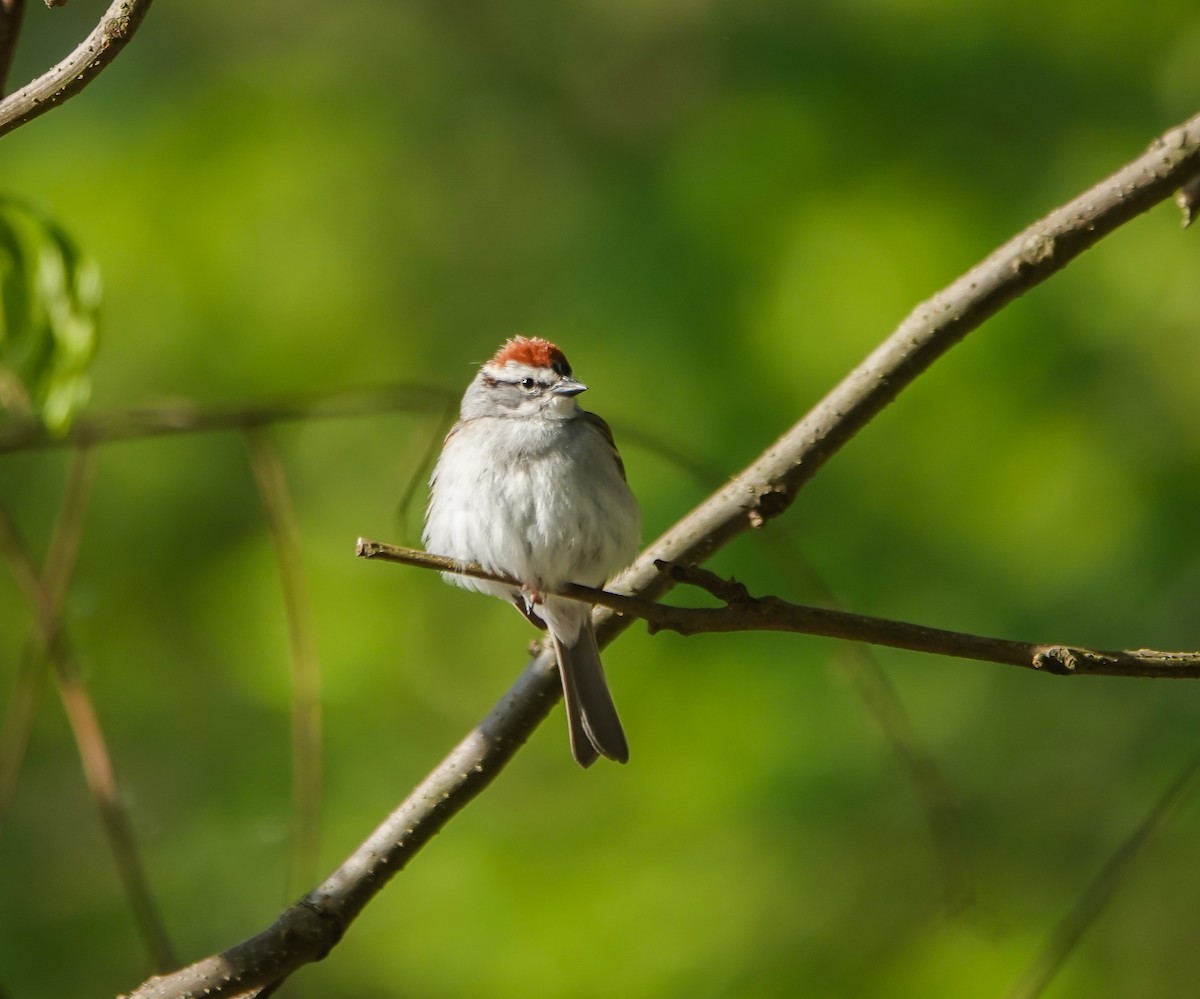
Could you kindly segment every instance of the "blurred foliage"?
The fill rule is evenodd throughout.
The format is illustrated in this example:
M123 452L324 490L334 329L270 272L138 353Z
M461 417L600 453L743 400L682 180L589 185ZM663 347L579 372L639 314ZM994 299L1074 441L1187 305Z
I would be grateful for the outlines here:
M105 268L105 341L92 369L97 411L181 399L213 404L393 380L459 391L504 336L526 331L558 340L613 427L669 444L622 446L651 539L719 484L689 472L671 448L731 475L787 428L913 307L1031 220L1098 180L1200 106L1200 14L1184 0L1025 3L562 0L158 4L127 51L80 97L5 138L3 189L60 220ZM786 636L650 637L635 627L605 657L634 751L629 767L575 768L558 711L499 781L386 889L327 960L289 982L287 996L1003 996L1102 864L1197 750L1195 685L1049 677L900 653L877 653L924 746L954 791L975 903L947 913L918 794L822 641ZM721 552L713 566L762 591L804 600L816 591L791 546L851 609L986 633L1105 646L1196 648L1200 568L1200 246L1168 205L1129 225L960 345L825 468L785 519ZM288 644L279 577L242 439L221 432L103 446L68 615L168 925L183 956L198 957L257 931L284 905L291 817ZM506 690L533 633L509 607L443 586L428 574L354 560L356 535L414 541L416 515L395 509L433 430L431 413L401 413L275 427L294 497L323 673L325 798L321 867L330 869ZM0 844L0 988L13 997L113 995L148 973L58 705L47 695ZM1150 848L1047 994L1057 999L1188 994L1194 990L1197 810L1191 802ZM68 455L47 450L0 457L0 496L40 555L61 496ZM81 0L55 13L30 8L14 78L40 73L83 33L103 6ZM30 625L27 607L0 572L0 674L6 691Z
M98 265L82 254L69 235L55 222L11 200L0 200L0 422L36 419L54 432L64 431L77 411L87 402L90 389L87 370L95 352L101 288Z

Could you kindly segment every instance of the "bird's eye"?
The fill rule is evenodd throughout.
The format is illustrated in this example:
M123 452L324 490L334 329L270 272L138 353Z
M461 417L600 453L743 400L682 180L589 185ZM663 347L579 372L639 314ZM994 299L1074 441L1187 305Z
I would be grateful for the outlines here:
M519 384L522 389L527 392L532 392L537 388L537 384L536 380L530 377L527 377L520 380Z

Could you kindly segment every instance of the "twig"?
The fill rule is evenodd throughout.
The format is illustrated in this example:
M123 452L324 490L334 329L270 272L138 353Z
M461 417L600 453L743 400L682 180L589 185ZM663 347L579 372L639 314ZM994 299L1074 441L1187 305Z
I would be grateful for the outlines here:
M450 398L445 392L420 386L393 385L355 389L280 400L264 404L202 407L192 402L179 402L159 406L98 414L77 419L64 435L54 435L39 425L31 423L0 430L0 454L26 450L54 448L82 444L95 444L180 434L260 427L279 422L318 418L356 417L397 410L424 412L441 410Z
M929 832L933 853L941 875L941 897L946 913L957 913L973 900L972 875L961 836L958 804L955 793L935 759L923 743L897 691L873 651L861 643L841 643L832 656L832 667L846 679L910 780ZM777 524L771 533L758 533L759 548L777 570L804 588L816 588L824 605L838 606L838 600L792 538L788 529ZM613 429L624 448L633 443L661 456L687 473L709 492L724 482L726 472L702 454L643 433L637 427L613 425Z
M118 55L137 30L151 4L151 0L114 0L89 35L66 57L45 73L0 102L0 135L5 134L51 109L79 92Z
M911 782L929 833L932 851L940 873L941 900L945 914L955 914L966 908L974 899L973 875L961 832L960 807L955 791L918 732L905 705L874 650L857 642L837 644L831 664L850 684ZM760 548L775 568L807 589L813 590L824 605L844 609L793 539L790 528L777 524L769 534L759 533Z
M407 524L411 505L435 460L448 428L451 424L454 407L453 400L447 399L441 408L428 419L423 442L420 430L414 434L417 445L409 445L410 453L415 451L415 457L401 462L401 466L409 470L396 501L396 519L402 526Z
M1194 790L1200 773L1200 755L1188 764L1143 820L1119 846L1070 911L1050 934L1041 951L1005 999L1036 999L1052 981L1082 936L1104 909L1151 838L1167 825L1180 806Z
M137 848L133 825L116 785L111 756L85 680L54 611L54 600L44 580L38 577L36 566L7 510L0 505L0 549L33 611L39 643L54 667L59 692L77 747L87 784L97 808L108 842L144 943L156 968L170 967L175 961L172 948L155 903Z
M48 548L41 580L49 599L41 624L34 624L30 638L26 643L0 733L0 828L2 826L15 790L39 704L46 664L46 634L57 635L70 578L73 573L94 469L94 456L90 449L78 449L73 454L64 491L62 503ZM12 548L8 562L21 574L28 563ZM22 585L27 594L35 592L38 585L36 578L27 578ZM9 533L16 533L10 522Z
M275 548L291 647L292 693L293 819L292 859L289 872L288 892L291 898L316 877L321 796L322 792L320 671L309 595L304 572L294 508L279 452L261 429L246 432L250 461Z
M648 621L651 631L668 630L684 635L749 631L774 631L807 634L986 662L1018 666L1059 675L1095 675L1194 679L1200 677L1200 652L1165 652L1145 649L1116 651L1087 649L1079 646L1025 642L963 633L839 610L795 604L772 597L752 597L742 584L726 581L703 569L658 562L658 568L672 580L700 587L726 604L717 608L686 608L575 584L562 588L557 594L604 607L621 615ZM477 565L367 539L359 539L356 550L359 557L389 561L442 572L448 572L520 586L520 582L503 574L490 572Z
M837 647L832 663L849 682L909 779L927 829L933 859L940 876L941 912L947 916L958 915L975 900L973 872L963 838L958 798L934 756L923 742L910 715L883 666L867 647L860 643L844 643Z
M743 530L761 526L789 506L799 489L873 417L932 363L1006 303L1041 282L1120 225L1168 197L1200 168L1200 115L1159 138L1150 150L1089 191L1046 216L925 304L919 306L884 343L751 466L662 535L611 586L653 601L674 584L670 576L659 572L659 560L699 564ZM299 965L324 957L353 917L396 871L395 846L418 849L491 782L560 696L558 679L549 654L537 655L484 722L447 756L337 874L354 882L331 895L336 916L327 916L328 907L315 904L312 896L288 910L271 929L219 955L153 980L132 995L159 998L208 995L212 999L278 980ZM631 619L605 615L597 630L599 645L607 645ZM286 932L310 927L317 932L289 937ZM317 904L327 899L323 888L314 893ZM287 970L261 971L267 963ZM351 892L354 905L339 904Z

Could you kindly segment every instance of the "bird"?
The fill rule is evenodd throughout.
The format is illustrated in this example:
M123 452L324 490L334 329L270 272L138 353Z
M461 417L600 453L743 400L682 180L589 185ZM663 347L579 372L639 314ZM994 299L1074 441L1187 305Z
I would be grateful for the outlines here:
M607 422L579 406L577 398L588 387L576 378L561 348L540 337L513 336L480 369L463 394L459 419L449 431L431 476L422 540L426 550L520 580L520 587L443 572L448 583L508 600L534 625L550 634L562 683L572 754L581 767L588 767L601 755L623 764L629 760L628 743L606 681L593 629L590 605L555 594L566 582L601 587L610 574L631 562L639 547L641 515Z

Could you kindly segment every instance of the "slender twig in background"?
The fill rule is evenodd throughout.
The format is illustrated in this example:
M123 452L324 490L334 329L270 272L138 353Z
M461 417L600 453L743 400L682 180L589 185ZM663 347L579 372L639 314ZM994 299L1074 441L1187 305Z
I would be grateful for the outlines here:
M0 0L0 96L7 92L7 82L20 32L26 0Z
M453 417L454 401L448 398L441 409L431 414L425 434L417 432L412 439L416 441L416 460L402 460L401 466L410 470L399 492L395 518L402 527L406 528L412 503L433 465Z
M609 423L616 439L620 441L623 452L631 445L663 458L688 474L701 486L706 494L717 488L728 480L728 472L705 455L677 441L668 441L640 427L613 420Z
M876 657L860 643L842 645L835 651L831 664L849 683L910 779L929 831L933 853L939 868L942 904L947 913L956 913L965 907L973 897L972 878L961 835L956 795L917 733L905 707ZM776 569L807 589L815 590L823 605L840 607L840 603L792 538L792 531L777 526L770 534L759 533L761 551ZM711 492L725 480L725 473L706 456L682 446L669 444L634 427L613 424L613 429L624 450L630 442L670 461Z
M67 589L72 575L81 538L94 467L93 451L81 447L73 452L62 502L49 544L41 579L49 598L48 619L41 627L35 624L25 645L11 696L0 732L0 829L2 827L16 787L39 704L47 662L45 633L56 634L60 626ZM36 589L37 581L27 578L22 588L28 593ZM24 559L19 566L10 558L14 571L23 572Z
M225 430L242 430L283 422L316 418L357 417L392 411L441 412L451 397L446 392L421 386L389 385L321 393L247 405L203 407L190 401L167 403L159 406L83 416L76 420L65 434L55 435L39 425L31 423L0 430L0 454L81 444L96 444L172 435Z
M263 430L253 430L246 433L249 457L275 549L282 589L291 650L292 704L293 810L292 858L289 866L288 897L293 897L315 878L318 853L322 786L321 760L322 756L320 670L313 631L311 603L306 583L294 508L279 452Z
M974 898L973 877L961 834L960 812L957 797L934 758L925 745L886 671L870 649L859 642L839 644L832 657L832 666L846 678L901 765L913 787L927 827L934 857L939 869L942 905L945 912L953 915L968 906ZM768 560L782 573L796 578L826 606L841 610L845 609L792 539L792 530L776 527L770 535L760 534L761 546Z
M943 915L955 915L968 907L975 899L972 870L961 834L960 810L957 796L919 735L910 715L882 665L862 644L844 644L834 652L833 665L849 682L909 778L926 825L933 855L939 873L940 899Z
M21 654L12 690L0 729L0 834L3 828L17 788L27 749L41 701L47 660L40 642L31 640L26 642Z
M40 77L0 101L0 135L5 134L42 114L78 93L117 56L137 30L151 4L151 0L114 0L89 35L67 56Z
M610 585L653 601L675 584L658 563L699 564L741 532L761 526L784 511L821 466L937 359L1011 300L1043 281L1114 230L1169 196L1200 170L1200 119L1200 115L1159 138L1148 152L1022 232L913 313L869 357L749 467L655 541ZM257 936L169 975L148 979L131 997L232 996L287 977L296 968L327 955L360 910L410 858L493 780L557 702L561 690L551 654L539 653L482 723L466 736L334 875ZM609 614L601 616L597 643L607 645L630 622Z
M1088 675L1188 679L1200 678L1200 651L1094 650L1072 645L1025 642L963 633L832 609L795 604L772 597L752 597L741 583L725 581L704 569L659 562L659 569L675 581L701 587L726 604L716 608L694 608L669 605L629 595L570 583L554 593L598 606L624 616L646 620L652 632L668 630L684 635L754 631L775 631L828 637L978 661L1017 666L1058 675ZM439 572L449 572L520 587L520 581L472 563L367 539L359 539L356 550L359 557L393 562Z
M1040 952L1011 991L1007 994L1006 999L1037 999L1050 984L1086 931L1101 914L1150 840L1168 824L1185 800L1193 793L1200 778L1200 756L1196 756L1183 770L1143 820L1118 847L1069 912L1050 934Z
M65 630L55 612L53 594L38 574L35 562L8 511L0 505L0 550L33 612L35 633L43 651L53 666L59 692L79 753L85 778L100 815L102 824L137 925L155 968L169 968L176 959L155 904L137 848L132 822L117 787L110 754L97 714L81 670L67 641Z
M170 967L175 963L174 950L158 909L138 848L133 822L117 786L111 758L95 708L79 667L65 643L53 652L60 696L75 738L89 789L98 808L107 839L136 922L151 961L156 968Z
M833 655L832 666L845 677L904 769L913 787L929 832L933 853L940 872L941 900L946 913L956 913L969 904L973 896L972 875L960 832L957 798L934 759L921 740L906 709L879 662L863 644L855 643L840 646ZM776 569L815 593L825 606L840 607L840 602L806 559L788 529L777 527L769 534L759 532L760 548ZM670 445L639 430L614 424L613 428L623 447L631 443L663 456L711 490L723 483L726 474L706 457L683 447Z

